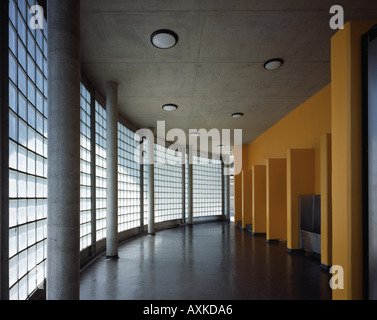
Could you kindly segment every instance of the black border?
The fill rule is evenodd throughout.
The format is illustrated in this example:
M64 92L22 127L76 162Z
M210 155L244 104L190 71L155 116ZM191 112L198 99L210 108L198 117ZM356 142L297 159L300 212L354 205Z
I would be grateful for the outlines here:
M363 243L363 297L365 300L369 300L369 182L368 143L368 99L368 44L377 38L377 25L376 25L362 36L361 46L362 54L362 129L362 195L363 209L362 213L363 219L362 223L363 233L362 239Z

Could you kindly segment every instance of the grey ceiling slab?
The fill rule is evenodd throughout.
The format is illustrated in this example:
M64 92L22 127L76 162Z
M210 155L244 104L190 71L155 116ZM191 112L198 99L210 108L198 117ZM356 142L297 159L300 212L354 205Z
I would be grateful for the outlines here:
M207 14L205 24L200 54L200 62L238 62L263 62L274 57L281 57L291 62L305 61L316 62L330 61L330 38L333 33L328 24L329 17L323 13L313 12L287 12L283 14L277 11L269 12L257 12L253 11L241 12L215 12ZM317 30L312 33L308 30Z
M167 129L178 128L187 131L191 128L243 129L244 143L249 143L325 86L331 82L331 37L336 32L329 27L330 15L329 11L334 2L326 0L305 1L300 0L122 0L81 0L81 46L83 71L104 98L106 81L117 81L119 85L119 105L120 115L139 127L155 127L158 120L165 120ZM335 3L344 6L346 20L376 20L377 1L363 0L340 0ZM180 35L178 45L171 50L159 50L152 46L150 39L152 32L163 28L172 29ZM281 69L273 71L264 71L263 62L274 57L284 58L285 63ZM178 112L166 113L161 108L164 103L174 103L179 105ZM229 116L235 112L243 112L246 116L236 121Z
M152 11L200 11L205 9L206 1L204 0L105 0L107 1L99 0L81 0L81 10L84 12L90 11L103 12L111 12L109 11L117 12L126 11L130 12L141 11L145 12Z
M122 12L89 12L83 15L81 28L82 54L82 59L84 63L100 62L170 62L174 61L179 62L197 62L200 44L202 24L204 13L198 12L138 12L134 13ZM179 36L179 41L177 46L170 50L160 50L151 45L150 36L154 31L167 28L176 32Z

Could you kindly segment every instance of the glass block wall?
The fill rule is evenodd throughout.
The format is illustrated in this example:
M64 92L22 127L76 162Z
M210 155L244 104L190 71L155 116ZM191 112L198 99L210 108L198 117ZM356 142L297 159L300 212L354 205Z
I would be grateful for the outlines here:
M29 19L28 14L30 6L35 5L34 1L9 0L9 177L9 283L11 300L24 300L34 292L44 281L46 274L47 201L47 53L47 30L32 30L28 24Z
M154 183L155 189L155 223L171 220L182 219L182 168L179 157L181 153L170 150L158 144L155 144L155 179Z
M118 126L118 231L120 232L141 226L140 225L140 166L134 156L135 150L137 143L134 139L134 133L123 125L119 123Z
M194 156L193 175L193 205L194 217L213 216L222 215L222 164L221 160L216 160L203 158Z
M106 170L107 166L106 161L106 111L104 107L97 101L95 101L95 111L96 151L95 149L96 155L95 159L96 171L96 188L95 192L96 202L96 240L98 241L106 237L106 203L107 205L106 196Z
M90 93L82 83L80 92L81 96L80 107L81 105L80 116L81 121L80 124L80 248L81 250L91 245L91 198L92 194L91 185L91 122L91 95Z
M47 147L48 106L47 101L47 21L44 21L44 30L33 30L28 26L30 6L37 4L34 0L9 0L9 280L10 300L26 300L46 280L47 238L47 170L48 166ZM80 249L84 250L93 245L93 239L100 241L106 237L106 110L94 97L93 93L81 82L80 121ZM148 175L148 165L143 167L144 178L141 182L140 165L134 151L140 143L134 140L134 132L119 122L118 129L118 160L119 232L139 227L141 214L140 197L144 198L144 225L148 224L148 193L147 189ZM185 186L186 192L186 204L182 203L182 167L179 162L174 165L157 163L155 167L155 223L182 219L182 208L185 204L187 212L187 173ZM221 163L215 161L206 166L198 165L194 166L194 207L195 217L221 215ZM174 159L180 154L155 144L155 156L158 163ZM144 193L141 194L140 182L144 187ZM94 218L96 228L92 229Z

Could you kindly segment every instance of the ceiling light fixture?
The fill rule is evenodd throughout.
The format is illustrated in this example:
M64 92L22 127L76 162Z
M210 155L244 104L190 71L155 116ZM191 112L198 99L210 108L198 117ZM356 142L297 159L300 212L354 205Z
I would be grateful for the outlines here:
M232 118L236 118L234 119L239 118L240 118L244 116L244 114L242 113L234 113L233 115L232 113Z
M227 147L224 145L219 145L216 147L221 149Z
M200 133L196 131L197 132L190 132L189 135L195 137L199 137L200 135Z
M279 68L283 65L284 61L282 59L278 58L274 59L272 59L265 62L264 67L267 70L275 70Z
M174 32L170 30L164 29L156 31L151 35L151 43L156 47L160 49L169 49L174 47L178 42L178 35Z
M164 111L171 112L176 111L178 108L178 106L174 104L167 104L162 107L162 108Z

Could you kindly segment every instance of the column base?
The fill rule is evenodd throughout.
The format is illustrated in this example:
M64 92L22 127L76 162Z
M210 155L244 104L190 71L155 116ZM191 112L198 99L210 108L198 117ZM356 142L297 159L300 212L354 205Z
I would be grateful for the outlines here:
M277 239L268 239L267 238L266 243L271 244L279 244L280 241Z
M287 252L292 255L305 255L305 249L293 249L287 248Z
M110 256L106 255L106 260L118 260L119 258L119 256L118 255Z

